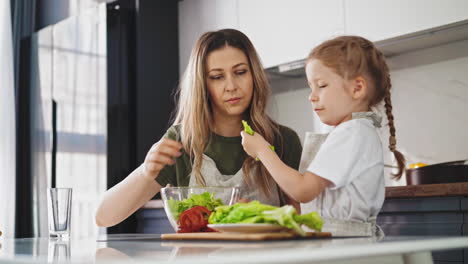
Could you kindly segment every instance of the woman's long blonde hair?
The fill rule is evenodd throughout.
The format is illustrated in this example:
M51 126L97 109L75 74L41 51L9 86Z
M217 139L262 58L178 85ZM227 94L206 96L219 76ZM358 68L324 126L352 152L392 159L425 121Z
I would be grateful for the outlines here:
M181 141L185 150L189 155L192 161L192 170L195 175L197 183L204 186L206 182L200 172L204 152L213 130L213 116L206 84L206 58L210 52L228 46L237 48L244 52L249 62L253 80L253 94L251 104L244 114L244 118L248 121L252 128L263 136L269 142L278 144L277 148L282 146L281 137L279 133L278 126L266 113L267 102L270 95L270 89L267 78L256 51L249 39L242 32L232 29L224 29L218 31L208 32L202 35L198 40L192 51L187 68L182 77L178 92L179 97L177 106L175 119L173 125L180 125ZM258 184L262 194L267 197L271 195L273 188L276 188L276 184L264 166L257 162L252 157L247 156L242 166L246 183L250 185L254 182Z
M400 179L405 169L405 158L403 154L396 149L396 139L394 121L394 117L392 112L391 91L391 81L389 68L381 51L377 49L372 42L364 38L357 36L341 36L336 38L326 41L313 49L308 57L307 61L314 59L321 61L324 65L332 69L343 78L347 80L362 76L369 80L371 91L369 99L370 106L374 106L383 101L388 121L389 130L390 134L389 139L389 149L394 154L398 167L398 172L392 176L397 179Z

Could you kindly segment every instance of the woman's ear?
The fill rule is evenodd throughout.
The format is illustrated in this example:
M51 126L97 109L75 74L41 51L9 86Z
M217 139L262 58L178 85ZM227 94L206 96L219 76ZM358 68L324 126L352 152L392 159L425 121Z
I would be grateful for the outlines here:
M352 95L353 99L361 99L366 97L368 90L368 86L367 82L365 78L361 76L357 76L353 81L352 86Z

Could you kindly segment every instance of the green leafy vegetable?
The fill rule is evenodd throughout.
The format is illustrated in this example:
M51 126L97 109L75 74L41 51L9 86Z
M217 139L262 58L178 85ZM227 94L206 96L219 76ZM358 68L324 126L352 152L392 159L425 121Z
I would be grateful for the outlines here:
M312 229L320 231L322 229L323 223L323 222L320 216L317 212L310 212L312 213L301 215L294 215L294 220L297 222L305 225Z
M293 206L287 205L280 207L262 204L258 201L253 201L249 203L240 203L230 206L220 206L216 207L214 212L210 216L208 220L210 224L233 223L267 223L280 225L293 230L300 235L305 235L305 233L301 226L301 225L305 225L310 228L321 232L321 230L323 223L319 215L315 212L299 216Z
M242 120L243 128L244 126L244 131L248 134L253 136L254 135L254 131L253 130L250 126L246 121ZM273 151L275 151L275 147L272 145L270 145L269 148ZM260 158L256 158L256 161L260 160L258 159Z
M206 207L209 211L214 211L215 207L224 205L221 199L215 199L214 194L209 192L205 192L199 195L195 194L191 194L189 198L179 201L172 198L168 199L168 205L176 220L178 220L181 213L193 207L198 206L202 206Z

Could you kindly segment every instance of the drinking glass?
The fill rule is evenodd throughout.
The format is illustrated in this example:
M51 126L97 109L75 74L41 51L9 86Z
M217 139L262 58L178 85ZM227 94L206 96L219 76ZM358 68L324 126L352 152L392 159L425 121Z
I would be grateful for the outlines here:
M71 218L72 192L72 188L47 188L48 214L49 236L57 238L68 238L70 234Z

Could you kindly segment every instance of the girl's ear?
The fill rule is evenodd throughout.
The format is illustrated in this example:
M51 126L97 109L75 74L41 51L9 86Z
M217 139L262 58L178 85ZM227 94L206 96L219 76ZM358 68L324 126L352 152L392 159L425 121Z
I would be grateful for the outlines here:
M365 78L361 76L357 76L353 81L352 88L352 95L353 99L361 99L366 97L368 90L368 86L367 82Z

